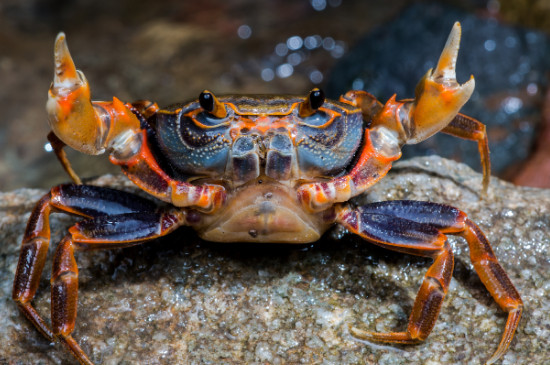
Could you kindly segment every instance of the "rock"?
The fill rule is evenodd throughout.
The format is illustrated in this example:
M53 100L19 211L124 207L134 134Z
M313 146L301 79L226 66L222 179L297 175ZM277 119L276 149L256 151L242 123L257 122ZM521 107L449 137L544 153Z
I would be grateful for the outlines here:
M482 285L471 265L465 241L450 237L456 255L455 274L438 320L432 333L424 343L410 346L376 345L356 340L349 333L348 324L375 330L403 330L429 260L382 250L340 230L334 231L320 242L303 246L279 245L217 244L201 241L189 229L181 229L166 238L123 250L78 253L80 291L78 320L74 336L94 362L106 364L263 363L275 364L298 363L348 364L357 363L397 364L483 363L497 347L506 318ZM545 364L550 346L550 259L550 190L522 188L494 179L487 198L479 198L481 177L467 166L436 157L400 161L385 179L357 201L370 201L394 199L420 199L452 204L464 210L486 233L499 259L525 301L525 312L510 349L503 358L502 364ZM30 211L44 191L22 189L0 195L0 229L3 244L0 249L0 271L1 279L0 364L58 364L74 362L61 345L48 343L19 312L11 299L11 287L18 257L19 245ZM45 274L35 299L37 310L49 319L49 275ZM55 214L52 218L53 241L57 242L74 219ZM122 178L104 177L95 184L120 184ZM45 272L52 270L49 259Z

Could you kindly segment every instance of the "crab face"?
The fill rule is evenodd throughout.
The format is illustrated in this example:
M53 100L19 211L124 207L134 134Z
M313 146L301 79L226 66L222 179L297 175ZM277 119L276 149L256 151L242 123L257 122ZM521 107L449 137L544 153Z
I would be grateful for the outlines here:
M310 104L316 89L307 97L277 96L227 96L217 99L210 93L206 94L219 104L220 111L214 113L203 107L198 100L167 111L162 111L153 116L160 148L171 166L178 175L194 178L207 177L213 180L222 181L225 186L237 187L263 177L292 186L298 181L334 176L346 168L355 154L361 142L363 125L361 111L354 106L334 101L326 101L306 115L301 115L299 107L306 103Z
M355 154L361 142L363 122L360 110L352 105L334 101L325 101L321 91L314 89L307 97L279 96L228 96L217 98L211 93L203 92L197 101L158 112L151 117L151 124L155 126L157 149L163 152L174 176L204 183L210 182L221 184L227 188L227 202L216 214L203 215L195 227L203 238L212 241L292 242L297 243L316 241L328 226L322 216L305 211L296 197L296 187L304 181L327 179L343 172Z

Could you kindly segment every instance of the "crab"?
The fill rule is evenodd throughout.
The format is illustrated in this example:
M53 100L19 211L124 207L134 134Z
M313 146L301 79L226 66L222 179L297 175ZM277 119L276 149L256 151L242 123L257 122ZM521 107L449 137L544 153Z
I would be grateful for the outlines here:
M94 364L72 336L77 317L78 271L74 251L122 248L142 243L168 234L182 226L191 226L203 240L222 242L303 243L316 242L331 226L338 225L369 242L387 249L433 259L414 302L406 331L379 333L350 327L351 334L361 340L405 344L413 344L425 340L434 327L453 273L454 257L446 235L458 235L466 240L475 270L488 291L508 317L499 346L486 364L494 363L508 350L520 320L523 304L519 294L496 257L484 233L465 213L451 206L421 201L395 200L356 206L350 201L384 177L401 154L403 145L421 142L439 131L477 142L483 169L483 192L488 190L490 171L489 152L485 125L458 112L474 91L474 76L462 85L457 82L455 72L461 29L458 21L453 27L436 67L428 71L418 84L414 99L397 101L394 95L384 105L366 91L349 91L336 101L326 99L321 89L314 89L307 95L230 95L217 97L210 91L203 91L197 100L163 109L153 102L91 101L89 85L82 72L75 68L63 32L58 35L54 46L55 73L47 104L51 132L49 138L57 157L75 183L56 186L40 199L30 216L23 239L13 287L13 298L22 312L47 339L60 341L81 364ZM82 184L65 155L65 145L92 156L107 152L112 163L119 166L128 178L149 195L151 199L113 189ZM70 228L54 252L51 279L51 326L47 323L32 305L47 256L50 238L49 217L52 212L61 212L84 218Z

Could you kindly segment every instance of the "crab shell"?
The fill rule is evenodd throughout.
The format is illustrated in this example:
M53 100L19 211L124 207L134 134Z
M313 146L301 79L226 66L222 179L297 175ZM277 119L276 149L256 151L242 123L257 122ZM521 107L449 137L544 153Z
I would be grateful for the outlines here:
M231 95L216 98L225 110L221 112L221 118L204 110L198 100L184 105L177 105L165 110L160 110L147 120L155 132L151 142L158 161L165 161L164 169L177 179L192 180L196 183L213 183L223 185L228 193L225 205L214 214L197 214L195 228L201 237L209 241L228 242L238 241L300 243L317 241L330 224L326 217L330 212L311 213L303 209L301 202L297 199L296 187L307 181L319 181L343 174L360 146L364 128L361 110L349 104L327 100L312 115L300 116L300 106L308 102L307 97L301 96L244 95L238 96Z

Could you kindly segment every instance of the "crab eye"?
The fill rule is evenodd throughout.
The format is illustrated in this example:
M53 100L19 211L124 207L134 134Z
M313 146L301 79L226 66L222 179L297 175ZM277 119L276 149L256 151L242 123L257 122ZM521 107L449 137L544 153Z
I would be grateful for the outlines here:
M208 112L212 112L214 109L214 98L213 94L205 90L199 96L199 101L200 105L204 110Z
M299 116L302 118L306 118L316 113L318 109L322 106L325 100L325 96L323 91L318 88L313 88L315 89L311 90L307 99L302 102L299 109Z
M202 109L216 118L224 118L227 116L227 112L223 103L218 100L212 93L205 89L199 96L199 103Z
M323 91L317 88L315 88L310 92L309 97L309 101L311 108L311 109L316 110L320 108L323 104L325 100L325 96Z

